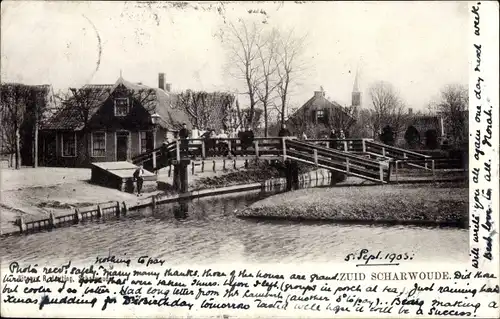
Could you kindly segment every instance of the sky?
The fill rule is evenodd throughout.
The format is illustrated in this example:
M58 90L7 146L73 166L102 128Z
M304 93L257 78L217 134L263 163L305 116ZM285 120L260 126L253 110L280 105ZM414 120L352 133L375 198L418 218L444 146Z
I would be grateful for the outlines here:
M97 2L3 1L1 15L1 81L31 84L52 84L55 90L80 86L88 83L99 84L114 83L121 73L126 80L152 86L158 86L158 73L163 72L174 91L193 90L245 92L244 85L227 73L227 48L218 36L230 20L266 21L264 28L293 29L297 36L305 36L306 42L303 53L308 69L296 86L290 101L290 107L297 107L306 102L321 85L324 89L328 98L349 106L356 69L359 73L359 85L362 92L363 106L370 107L369 88L377 81L387 81L396 88L407 105L415 110L424 110L429 102L438 98L441 88L448 84L468 84L468 14L467 2L316 2L299 4L291 2L224 3L223 16L216 11L216 3L191 3L185 8L177 8L167 3ZM249 9L264 10L268 15L247 13Z

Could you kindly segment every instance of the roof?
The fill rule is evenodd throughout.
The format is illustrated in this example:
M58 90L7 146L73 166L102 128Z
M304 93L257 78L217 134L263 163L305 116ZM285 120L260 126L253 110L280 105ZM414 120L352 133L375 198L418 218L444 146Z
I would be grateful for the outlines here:
M409 128L409 126L413 126L420 132L422 132L431 129L437 129L439 132L441 125L441 117L436 115L417 115L419 116L412 117L408 123L407 122Z
M316 94L320 92L316 92L314 96L310 99L302 106L296 111L292 117L296 114L305 110L314 110L331 109L335 109L340 110L348 115L344 110L344 108L338 103L334 101L331 101L324 96L324 91L323 94Z
M95 100L89 110L89 119L96 113L115 90L115 89L121 85L134 92L147 91L152 91L150 103L145 109L152 115L156 113L160 116L160 121L159 125L165 128L175 130L180 128L184 122L189 124L189 119L186 113L181 110L174 108L176 95L158 88L153 88L140 84L129 82L120 77L115 84L88 84L83 86L82 89L89 89ZM44 129L71 130L81 130L84 126L84 121L81 117L81 112L69 104L54 115L43 127Z

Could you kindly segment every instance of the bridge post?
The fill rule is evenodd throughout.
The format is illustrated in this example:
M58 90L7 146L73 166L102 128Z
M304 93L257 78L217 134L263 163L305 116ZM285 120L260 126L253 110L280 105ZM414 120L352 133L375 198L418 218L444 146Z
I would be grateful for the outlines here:
M182 193L186 193L188 190L188 171L187 164L181 164L180 177L181 184L180 185L180 192Z
M179 164L175 164L174 166L173 173L173 186L175 190L179 190L180 188L180 173Z
M396 182L399 183L398 170L398 168L399 164L398 166L399 163L397 159L395 162L395 170Z
M156 166L157 168L156 161L156 152L152 152L152 162L153 170L156 170L156 174L157 173Z
M366 146L365 139L362 139L362 152L365 153L366 153Z
M283 160L286 161L287 157L286 149L285 138L286 137L282 137L282 141L281 143L283 150L282 149L283 153Z
M205 144L205 140L202 140L202 159L205 159L206 157L206 151Z
M185 161L180 162L174 166L174 172L173 183L174 189L175 189L181 193L183 193L187 192L188 188L188 167L189 163Z
M286 160L285 163L286 186L286 190L289 191L295 189L297 189L299 184L298 165L295 161Z
M255 149L255 153L256 157L259 157L259 150L258 141L254 141Z
M176 139L176 159L179 163L181 159L180 152L180 146L179 139Z

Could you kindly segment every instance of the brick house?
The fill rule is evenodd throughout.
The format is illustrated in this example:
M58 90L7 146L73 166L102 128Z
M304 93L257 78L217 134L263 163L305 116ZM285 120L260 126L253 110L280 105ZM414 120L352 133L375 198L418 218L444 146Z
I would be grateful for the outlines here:
M90 163L97 162L126 161L139 154L159 146L167 139L172 139L176 131L185 123L190 127L187 115L182 111L175 108L175 95L170 92L170 84L166 84L164 73L159 73L159 88L153 88L138 84L129 82L120 77L115 84L95 85L86 85L81 89L93 95L95 101L88 108L85 121L79 106L78 98L69 99L65 106L47 121L43 124L41 132L42 142L41 157L45 166L88 167Z

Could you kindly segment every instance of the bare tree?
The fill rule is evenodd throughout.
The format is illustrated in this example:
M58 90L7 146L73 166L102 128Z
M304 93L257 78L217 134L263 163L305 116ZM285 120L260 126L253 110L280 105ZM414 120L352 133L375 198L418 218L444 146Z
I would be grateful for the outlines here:
M177 102L177 107L185 111L189 116L191 123L200 128L227 129L232 106L235 100L234 94L222 92L214 92L210 93L203 91L194 91L188 90L178 95Z
M30 104L33 105L36 92L33 92L33 87L21 84L7 83L2 83L0 89L1 99L0 108L2 124L1 134L2 150L10 153L14 152L15 158L15 168L18 169L21 167L21 127L27 116L27 109Z
M259 60L261 65L260 72L260 77L257 84L256 90L258 98L262 105L264 118L264 136L268 137L269 113L269 106L274 92L278 85L278 81L276 81L276 73L278 70L278 66L275 62L277 58L277 47L278 33L276 29L273 29L269 35L265 39L262 43L257 44L259 56Z
M441 92L441 101L438 105L438 110L442 115L447 127L449 131L447 135L451 137L453 143L457 144L467 139L468 130L467 121L467 113L469 100L467 87L461 85L446 85Z
M328 110L327 114L328 116L328 121L327 121L329 129L342 129L345 133L349 132L357 120L358 108L355 106L348 107L341 107L337 110L333 109Z
M292 85L297 81L301 74L306 68L306 66L302 58L305 37L298 38L294 34L294 30L292 29L285 33L280 33L279 38L275 62L276 64L277 82L277 93L279 98L280 104L278 109L280 113L280 119L281 123L285 123L287 103L291 92Z
M374 84L370 89L370 95L373 107L372 112L372 120L370 124L372 125L374 132L381 132L383 127L390 126L397 136L403 128L406 114L405 110L405 106L397 91L395 89L390 83L379 81Z
M248 95L250 104L249 109L249 116L248 121L253 125L254 117L254 111L258 101L257 88L260 76L259 71L260 66L259 59L259 45L262 28L255 23L248 25L240 19L239 24L229 23L228 32L224 33L224 38L228 46L230 71L231 75L238 80L243 80L247 89L246 94Z

